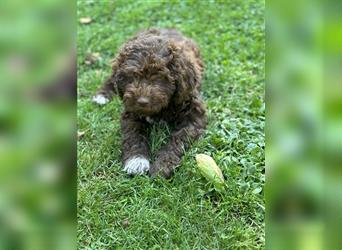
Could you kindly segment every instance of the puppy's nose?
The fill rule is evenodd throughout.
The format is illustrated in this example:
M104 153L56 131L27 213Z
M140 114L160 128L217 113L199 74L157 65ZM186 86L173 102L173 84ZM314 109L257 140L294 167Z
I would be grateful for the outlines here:
M143 105L147 105L149 103L149 99L145 97L139 97L137 101L138 104Z

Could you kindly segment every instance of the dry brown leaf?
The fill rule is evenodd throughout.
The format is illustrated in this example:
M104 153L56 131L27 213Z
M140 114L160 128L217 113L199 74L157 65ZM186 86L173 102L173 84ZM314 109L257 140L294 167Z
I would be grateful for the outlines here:
M128 219L129 218L127 218L122 221L122 225L125 229L126 228L130 225L130 223Z
M80 139L85 135L85 131L77 131L77 135L78 139Z
M86 65L90 65L94 63L100 59L100 54L96 52L95 53L91 53L86 55L85 62Z

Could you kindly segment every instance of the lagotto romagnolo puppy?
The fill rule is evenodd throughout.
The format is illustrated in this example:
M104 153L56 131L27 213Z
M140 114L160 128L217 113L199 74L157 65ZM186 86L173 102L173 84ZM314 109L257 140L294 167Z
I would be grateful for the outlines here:
M122 147L124 170L131 175L141 174L149 172L151 176L159 175L169 178L180 163L184 152L203 132L207 124L206 109L200 94L200 88L203 70L203 65L197 45L193 41L174 29L149 29L139 33L125 43L114 60L112 66L112 74L93 98L93 101L99 104L106 104L115 93L123 100L124 110L121 117ZM152 123L162 120L171 125L173 129L170 140L160 150L157 154L153 164L150 164L150 157L148 142L148 127Z

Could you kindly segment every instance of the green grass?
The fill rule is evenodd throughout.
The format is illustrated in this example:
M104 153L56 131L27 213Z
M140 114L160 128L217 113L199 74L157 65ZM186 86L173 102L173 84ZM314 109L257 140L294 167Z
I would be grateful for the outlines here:
M78 17L92 17L91 24L78 24L78 130L85 131L85 135L78 143L78 245L83 249L264 249L264 205L263 188L265 179L264 140L264 86L265 82L264 73L264 2L255 0L232 0L208 4L207 1L164 1L104 1L100 4L93 1L78 1ZM145 175L129 179L122 170L121 159L119 118L122 107L117 97L109 104L103 107L95 105L91 102L91 97L110 72L110 61L115 55L121 44L138 30L149 27L174 27L196 40L201 49L206 68L202 88L202 93L208 107L209 124L205 134L185 155L181 165L171 180L151 179ZM206 153L213 157L222 170L226 181L226 191L221 194L215 193L196 168L195 153ZM154 152L166 141L169 132L164 126L154 126L151 138L151 145ZM91 53L99 53L99 57L90 66L84 63Z

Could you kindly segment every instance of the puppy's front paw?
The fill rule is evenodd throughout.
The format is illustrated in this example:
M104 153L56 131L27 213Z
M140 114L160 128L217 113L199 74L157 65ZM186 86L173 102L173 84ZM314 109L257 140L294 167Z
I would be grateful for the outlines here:
M180 162L180 158L175 155L175 154L168 152L164 152L160 154L159 155L154 163L150 169L149 173L152 177L160 175L161 176L167 179L171 177L173 174L176 167Z
M152 165L152 166L149 171L149 175L153 177L160 176L167 179L171 177L173 173L172 169L168 168L167 166L163 166L163 165L156 162Z
M127 160L126 161L124 165L124 170L130 175L139 175L143 174L148 171L149 171L150 167L150 165L149 161L145 158L141 156L135 156L137 157L133 157Z
M98 94L94 96L93 95L92 101L98 104L103 105L109 102L109 99L103 95L102 94Z

